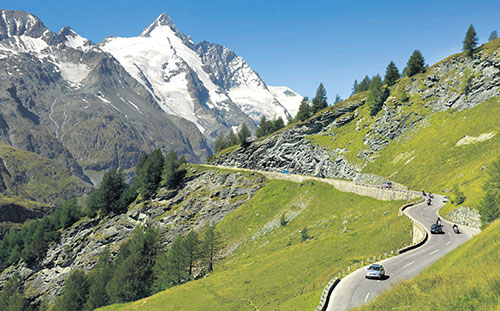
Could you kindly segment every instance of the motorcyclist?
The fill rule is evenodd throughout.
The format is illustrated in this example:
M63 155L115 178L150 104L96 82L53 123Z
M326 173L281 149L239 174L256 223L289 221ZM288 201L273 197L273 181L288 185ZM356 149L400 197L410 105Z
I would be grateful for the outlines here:
M424 190L422 190L422 195L425 196L426 196L426 194Z
M440 226L441 226L441 221L439 216L436 221L436 224Z
M430 198L427 200L427 205L430 206L432 202Z
M456 225L455 223L452 227L455 233L458 233L459 231L457 223Z

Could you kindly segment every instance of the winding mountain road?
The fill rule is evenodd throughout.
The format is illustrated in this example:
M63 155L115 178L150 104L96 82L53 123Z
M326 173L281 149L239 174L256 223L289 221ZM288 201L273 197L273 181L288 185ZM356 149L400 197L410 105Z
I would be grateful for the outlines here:
M429 238L427 242L420 247L397 256L386 259L378 262L384 265L387 276L385 280L374 280L365 278L366 267L360 268L341 280L332 293L328 303L327 311L337 311L348 310L360 306L369 302L378 295L390 287L398 281L410 279L429 266L440 258L479 233L478 229L470 228L463 226L459 226L461 234L454 234L452 227L452 223L442 220L444 234L429 234ZM443 200L443 196L435 195L430 207L425 202L406 209L405 212L414 219L429 229L432 224L436 222L438 216L437 211L444 205Z

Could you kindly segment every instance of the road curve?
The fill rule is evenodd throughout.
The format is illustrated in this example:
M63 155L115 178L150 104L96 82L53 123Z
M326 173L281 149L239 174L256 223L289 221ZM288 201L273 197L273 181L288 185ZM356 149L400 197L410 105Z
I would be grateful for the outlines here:
M428 240L424 245L420 247L397 256L386 259L379 262L384 265L387 277L385 280L373 280L365 278L366 267L362 267L345 277L341 281L335 288L331 295L327 309L330 311L339 311L348 310L360 306L369 302L375 297L387 289L396 282L410 279L443 256L468 240L473 236L479 233L479 230L462 226L458 226L462 234L455 234L452 229L452 223L442 219L444 234L430 234ZM436 222L438 216L437 211L444 205L442 196L435 195L431 206L427 206L425 202L409 208L404 212L427 228Z

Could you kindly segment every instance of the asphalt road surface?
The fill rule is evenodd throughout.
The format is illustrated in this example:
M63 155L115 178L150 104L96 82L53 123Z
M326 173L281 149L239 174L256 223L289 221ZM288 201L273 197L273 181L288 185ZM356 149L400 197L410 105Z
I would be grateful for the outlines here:
M423 246L394 257L377 262L383 264L385 271L387 277L383 280L365 279L366 266L355 271L344 278L340 282L334 290L330 298L327 310L332 311L339 311L346 310L363 305L369 302L378 295L389 288L395 283L401 280L410 279L429 266L443 256L468 240L479 232L479 230L459 225L460 234L455 234L452 228L453 224L441 219L443 227L444 234L429 234L429 239ZM422 224L430 231L430 226L437 221L437 211L444 205L442 196L434 195L431 206L427 206L425 202L406 209L405 212L413 218Z

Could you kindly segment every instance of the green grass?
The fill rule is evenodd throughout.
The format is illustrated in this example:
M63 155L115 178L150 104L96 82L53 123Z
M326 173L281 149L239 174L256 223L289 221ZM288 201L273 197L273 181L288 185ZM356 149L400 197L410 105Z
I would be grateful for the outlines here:
M500 263L500 220L497 220L479 235L460 247L445 256L420 274L413 281L405 281L378 297L370 304L358 310L436 310L500 310L500 271L498 267Z
M0 201L8 201L5 197L10 197L11 199L24 204L20 204L28 208L37 202L47 202L56 203L56 201L63 201L75 195L81 195L82 189L90 186L71 174L71 172L65 167L56 163L56 160L52 160L40 155L13 147L0 141L0 156L7 165L10 176L4 173L2 176L7 187L3 194L5 198L0 198Z
M421 128L409 138L392 143L381 152L374 162L367 165L364 171L388 177L413 189L423 189L434 192L446 192L451 191L454 185L458 185L468 199L462 204L475 207L482 195L481 187L486 177L486 167L500 154L500 134L498 130L500 126L500 119L496 116L500 115L500 101L498 97L467 110L461 111L452 110L436 113L429 117L427 126ZM456 146L457 142L466 136L476 137L487 132L496 134L491 139L466 145ZM445 211L453 209L453 205L447 204Z
M411 242L411 224L406 217L397 217L398 209L404 202L400 201L384 202L348 193L339 192L329 185L316 182L295 183L286 181L271 180L249 201L224 219L217 227L223 237L227 248L239 244L235 251L220 262L213 273L202 279L181 285L136 302L106 307L102 310L255 310L312 310L318 304L323 288L330 279L348 266L372 256L395 250ZM312 239L302 241L300 230L306 227ZM282 214L290 220L285 227L279 224Z

